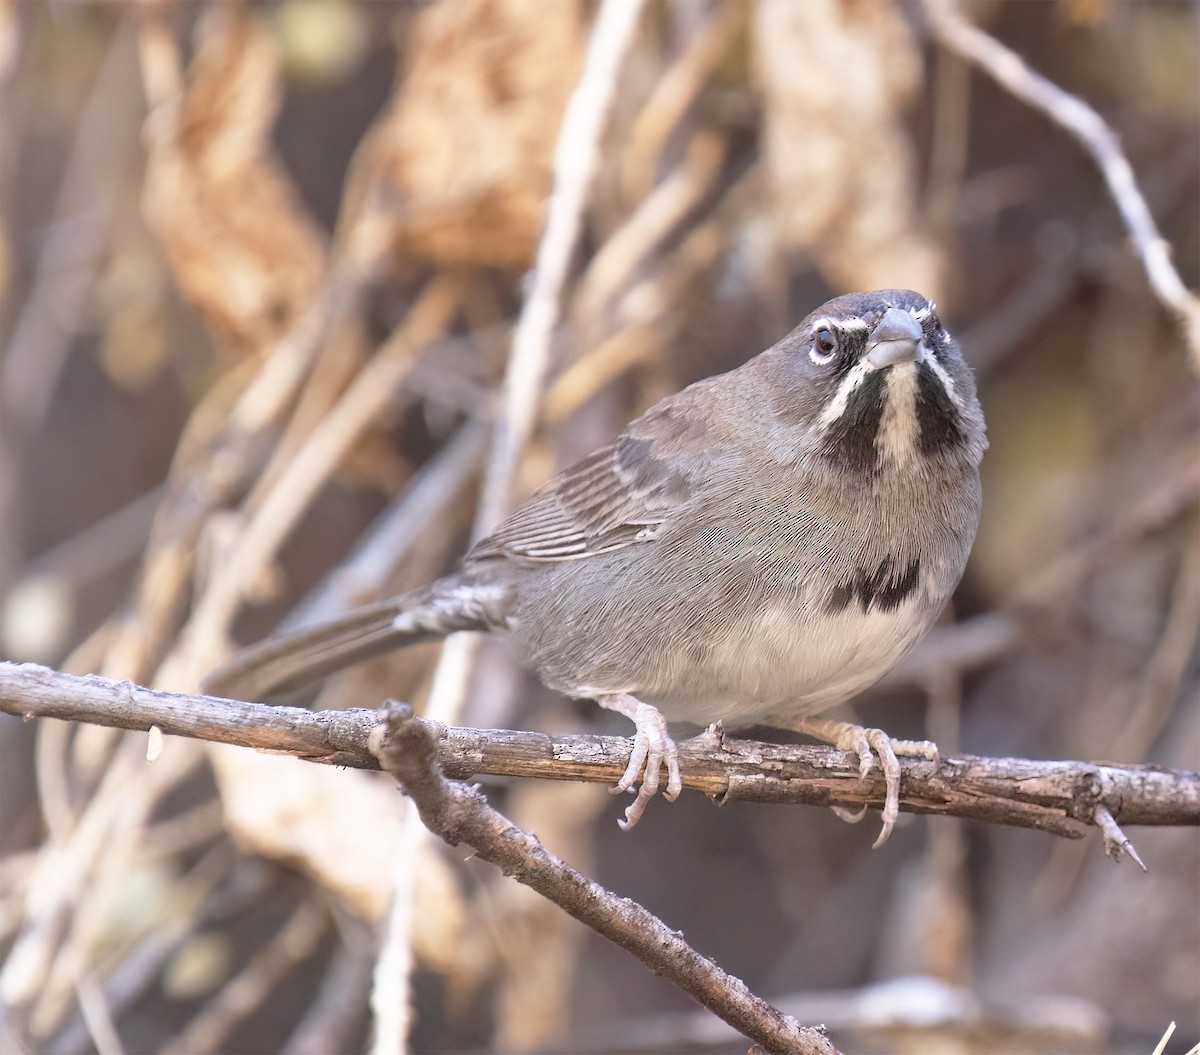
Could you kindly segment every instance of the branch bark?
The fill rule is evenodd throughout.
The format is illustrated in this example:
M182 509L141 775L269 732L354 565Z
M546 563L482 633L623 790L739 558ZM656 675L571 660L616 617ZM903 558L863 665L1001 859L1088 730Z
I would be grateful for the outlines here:
M1077 838L1095 825L1099 805L1120 825L1200 826L1200 773L1145 765L993 758L962 755L931 761L903 758L901 809L909 812L966 817ZM70 675L32 664L0 663L0 711L27 717L48 717L143 731L155 726L167 733L297 756L310 761L368 769L380 768L368 745L372 730L382 721L378 710L311 711L152 690L130 682ZM721 802L732 799L854 808L883 806L884 787L877 771L860 780L855 756L824 746L782 745L702 735L679 745L684 785ZM627 764L630 741L623 737L580 735L553 736L537 733L447 727L428 722L438 742L438 759L448 777L460 780L486 775L615 783Z
M425 825L451 845L468 844L479 856L562 907L566 912L628 951L660 975L666 977L744 1035L771 1052L794 1052L800 1055L837 1055L836 1049L820 1030L800 1026L796 1021L751 993L741 980L730 975L685 942L681 935L637 903L614 895L549 852L533 834L519 828L489 806L484 796L475 787L445 778L440 771L437 726L414 717L409 706L393 702L384 709L385 723L375 725L370 742L383 767L397 778L413 800Z

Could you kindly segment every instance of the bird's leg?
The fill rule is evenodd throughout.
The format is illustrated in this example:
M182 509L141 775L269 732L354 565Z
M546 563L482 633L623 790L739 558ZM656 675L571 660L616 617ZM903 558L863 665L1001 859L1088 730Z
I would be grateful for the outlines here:
M666 721L656 708L626 693L600 695L596 701L605 708L619 712L634 721L636 728L630 760L622 778L612 790L614 794L632 789L641 775L641 782L635 801L625 810L625 820L617 823L626 831L637 823L650 800L658 790L661 767L665 761L669 781L663 796L670 801L675 801L682 789L676 744L667 732Z
M866 778L877 755L885 782L886 793L882 816L882 830L873 845L874 849L883 845L889 837L899 814L900 767L896 755L921 757L936 762L939 758L937 746L929 741L893 740L880 729L863 727L849 722L815 718L805 718L790 726L797 731L824 741L844 751L853 751L859 758L860 778ZM838 816L853 823L862 819L866 806L856 814L834 808Z

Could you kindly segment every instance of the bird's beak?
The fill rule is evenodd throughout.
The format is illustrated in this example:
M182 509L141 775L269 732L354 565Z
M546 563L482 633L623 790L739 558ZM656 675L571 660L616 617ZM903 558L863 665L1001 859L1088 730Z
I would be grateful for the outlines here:
M920 323L907 311L892 307L887 310L872 332L865 359L874 368L879 369L905 362L920 363L924 357L921 345L923 333Z

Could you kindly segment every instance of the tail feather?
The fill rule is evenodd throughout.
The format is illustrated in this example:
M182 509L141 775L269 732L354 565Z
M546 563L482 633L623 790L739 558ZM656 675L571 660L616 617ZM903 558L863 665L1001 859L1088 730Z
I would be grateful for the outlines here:
M240 652L204 681L204 692L229 698L253 700L295 689L331 673L386 652L461 630L487 629L497 625L499 592L452 576L408 593L360 608L320 624L263 641Z

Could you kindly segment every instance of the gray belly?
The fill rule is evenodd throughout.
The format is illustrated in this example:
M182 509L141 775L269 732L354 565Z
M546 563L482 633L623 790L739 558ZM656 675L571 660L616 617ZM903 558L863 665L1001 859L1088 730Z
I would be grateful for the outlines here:
M553 689L582 698L623 691L655 705L670 721L749 723L775 715L803 716L832 707L877 681L921 638L940 612L961 568L946 577L944 569L924 568L902 600L886 605L854 596L831 605L829 578L785 562L723 561L686 574L678 562L646 567L646 549L634 547L587 561L543 566L533 589L523 589L509 625L519 659ZM949 589L930 586L946 580Z
M802 613L766 606L759 616L716 627L704 655L692 665L666 663L663 671L650 670L642 686L629 690L636 696L656 705L668 719L705 724L720 720L732 725L753 723L774 716L806 716L833 707L875 683L921 639L939 611L919 596L891 610Z
M524 565L507 621L519 659L552 688L578 698L626 692L656 706L669 720L746 722L815 713L836 705L877 681L921 639L947 602L963 571L978 517L978 483L906 491L826 494L822 500L771 476L772 494L746 486L691 507L649 541L576 560Z

